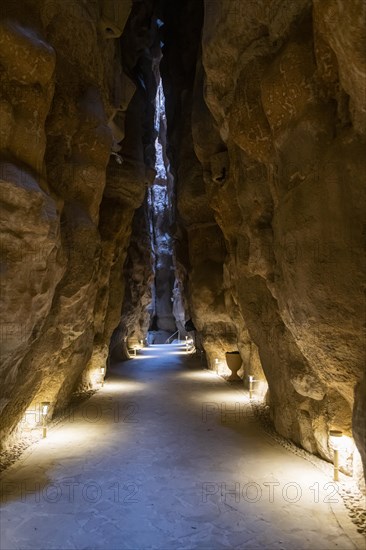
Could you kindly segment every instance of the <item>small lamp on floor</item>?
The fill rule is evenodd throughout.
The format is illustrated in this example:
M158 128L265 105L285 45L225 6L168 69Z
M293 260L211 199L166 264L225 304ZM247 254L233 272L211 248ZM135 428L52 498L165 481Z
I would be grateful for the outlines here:
M101 370L101 374L102 380L101 385L103 388L104 384L104 379L105 371L105 367L103 367L105 366L101 367L100 372Z
M343 432L339 430L330 430L329 434L331 446L334 452L334 472L333 477L334 481L339 481L339 451L343 434Z
M251 401L253 397L253 385L254 379L253 375L249 375L249 397Z
M42 437L45 438L47 437L47 416L49 409L50 402L42 402L41 404L42 424Z

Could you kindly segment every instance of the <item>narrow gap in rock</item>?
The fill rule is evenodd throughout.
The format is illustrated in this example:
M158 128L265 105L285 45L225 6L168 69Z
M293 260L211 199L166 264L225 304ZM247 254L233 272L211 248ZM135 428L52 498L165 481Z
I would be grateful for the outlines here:
M149 329L148 339L149 343L163 343L177 331L175 319L173 313L173 291L175 284L175 272L173 262L173 241L171 233L171 229L174 219L173 201L174 197L174 180L170 170L169 160L166 155L166 123L165 102L162 81L160 80L156 96L155 130L157 135L155 142L156 160L155 166L156 170L156 177L154 183L148 190L148 209L151 243L154 265L154 281L152 291L151 322Z

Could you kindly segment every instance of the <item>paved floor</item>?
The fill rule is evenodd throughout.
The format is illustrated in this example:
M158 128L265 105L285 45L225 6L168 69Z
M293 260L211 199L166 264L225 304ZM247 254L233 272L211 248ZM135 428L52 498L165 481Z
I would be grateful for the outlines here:
M34 445L16 465L6 472L2 484L1 549L99 549L103 550L126 549L252 549L325 550L358 548L356 530L344 515L341 525L332 510L330 501L339 501L334 484L309 463L285 450L266 435L251 414L247 395L191 362L178 346L154 346L144 350L139 358L115 366L104 387L67 420L50 432L48 438Z

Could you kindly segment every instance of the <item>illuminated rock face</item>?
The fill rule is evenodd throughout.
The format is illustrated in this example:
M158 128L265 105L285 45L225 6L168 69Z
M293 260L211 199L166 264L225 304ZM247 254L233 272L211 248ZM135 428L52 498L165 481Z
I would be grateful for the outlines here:
M311 451L329 459L328 429L334 427L352 435L351 419L354 406L354 435L360 452L365 459L365 394L360 385L354 402L354 388L363 376L365 360L363 328L365 256L363 214L365 210L365 102L360 99L365 90L366 56L359 38L365 23L365 12L358 0L350 2L242 2L206 0L203 15L198 2L190 2L186 13L166 10L169 28L184 29L190 49L184 53L173 37L166 41L165 85L167 89L169 129L177 173L178 206L187 236L188 258L181 261L189 266L189 300L195 325L200 331L213 369L215 355L221 363L224 351L239 349L244 360L244 375L251 373L269 384L267 399L277 431ZM202 41L195 40L196 26L202 25ZM177 78L183 65L186 78ZM355 476L361 474L355 459ZM342 20L348 24L344 34Z
M176 325L173 313L173 291L175 280L175 275L173 261L173 248L172 227L174 220L174 181L170 171L169 161L166 155L166 124L165 101L161 80L160 79L156 101L155 127L157 135L155 143L156 155L156 177L154 183L148 191L147 198L151 236L151 240L154 262L154 281L151 308L151 319L149 340L155 344L163 343L176 332Z
M122 273L135 209L142 204L146 187L154 179L154 158L149 156L149 144L153 136L154 111L146 101L146 93L154 97L156 91L151 77L157 26L141 31L141 21L152 16L149 2L134 7L133 17L126 23L131 7L131 2L82 3L77 0L57 0L26 3L21 9L9 0L2 4L0 26L1 100L0 105L1 149L0 153L2 246L2 313L1 324L2 364L1 429L3 435L10 435L25 411L41 401L51 401L51 413L64 408L74 390L83 391L92 387L106 361L111 334L119 322L124 289ZM141 55L142 42L145 54Z
M192 317L211 367L224 373L225 353L239 350L243 361L242 376L252 375L262 383L277 431L310 451L331 459L327 430L334 428L353 436L365 461L365 356L364 339L365 207L366 59L363 39L365 16L362 0L300 0L295 2L224 0L189 0L185 3L144 1L85 3L75 0L29 1L21 11L12 0L6 0L0 12L0 148L3 316L1 322L2 363L1 430L6 436L17 425L25 410L41 400L50 401L54 410L63 409L73 391L88 389L107 357L111 333L142 335L149 319L145 311L153 272L150 252L143 251L150 235L138 229L146 188L156 180L154 119L160 39L164 42L161 69L165 89L168 129L167 150L175 180L178 216L174 228L176 278L173 309L180 324ZM122 274L129 244L131 253ZM133 273L133 285L124 292Z
M124 297L119 325L113 334L110 346L110 357L112 361L119 360L124 360L129 358L128 348L129 340L139 342L145 339L150 324L151 314L152 293L154 282L154 258L152 253L151 240L147 200L136 212L133 221L131 238L124 267L124 280L126 281Z

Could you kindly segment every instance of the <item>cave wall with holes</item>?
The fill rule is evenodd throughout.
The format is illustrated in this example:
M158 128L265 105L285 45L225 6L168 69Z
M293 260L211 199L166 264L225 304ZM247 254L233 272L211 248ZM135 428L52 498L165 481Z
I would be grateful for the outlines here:
M268 384L267 401L277 431L313 453L332 459L327 430L335 428L354 438L365 461L365 384L364 378L365 350L364 320L365 228L363 217L365 210L365 121L366 58L362 35L365 24L365 6L361 0L343 1L302 0L297 2L212 0L202 2L186 0L180 10L166 4L162 74L166 97L171 160L176 172L180 235L178 259L185 268L190 309L196 326L201 335L211 368L220 369L225 351L239 349L243 360L243 375L254 374L262 390ZM352 453L352 440L343 452L342 466L359 478L363 475L358 452Z
M158 28L152 17L152 1L139 2L59 0L28 0L22 3L22 9L10 0L2 3L0 18L0 101L1 250L1 288L2 306L1 329L1 431L5 445L14 441L19 433L17 426L26 410L33 410L42 400L51 402L51 414L62 411L73 393L95 388L100 380L100 367L105 365L111 334L119 322L124 292L123 268L129 244L134 213L142 204L147 187L155 178L154 127L154 98L157 86L152 69L159 54Z

